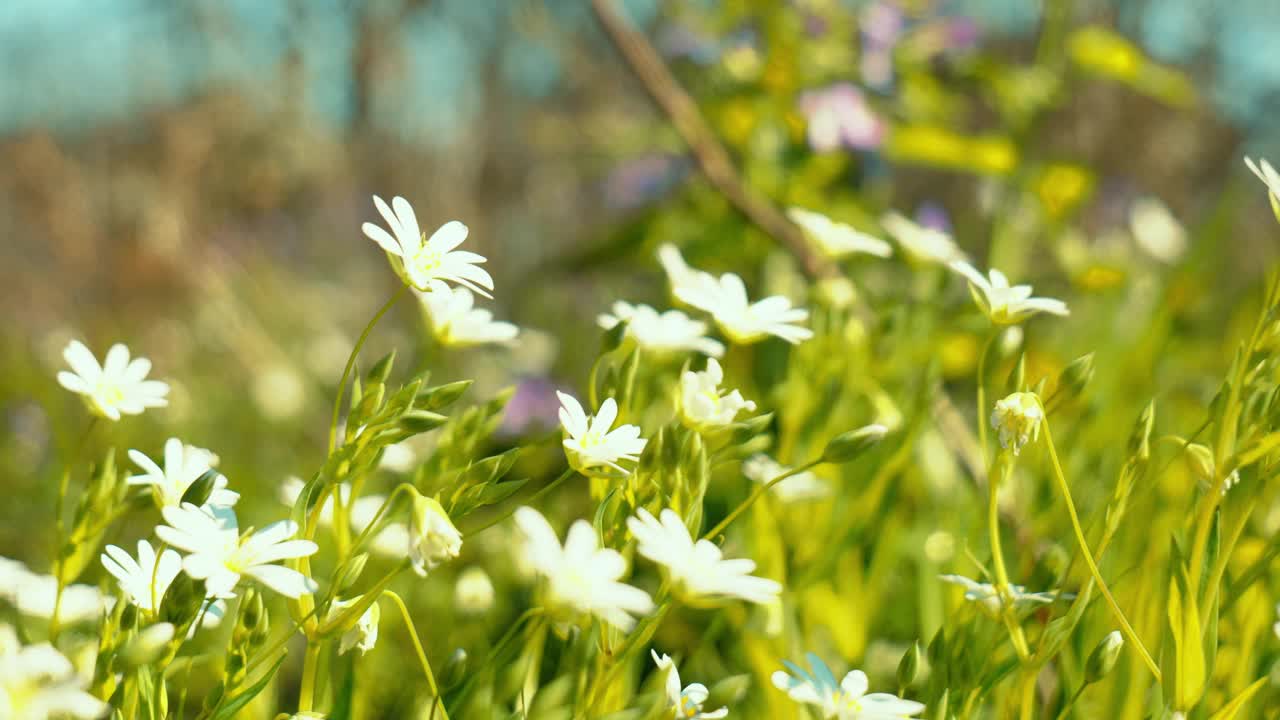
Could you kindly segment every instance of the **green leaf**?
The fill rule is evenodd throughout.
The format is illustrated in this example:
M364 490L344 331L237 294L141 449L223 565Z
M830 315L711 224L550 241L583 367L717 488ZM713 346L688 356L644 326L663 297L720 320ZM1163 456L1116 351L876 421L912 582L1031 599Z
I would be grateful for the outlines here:
M287 652L282 652L272 665L255 683L239 693L233 696L219 708L218 712L213 716L212 720L231 720L238 711L254 699L270 682L287 656Z
M1239 712L1267 682L1269 678L1264 676L1253 683L1249 686L1228 704L1210 716L1208 720L1233 720Z

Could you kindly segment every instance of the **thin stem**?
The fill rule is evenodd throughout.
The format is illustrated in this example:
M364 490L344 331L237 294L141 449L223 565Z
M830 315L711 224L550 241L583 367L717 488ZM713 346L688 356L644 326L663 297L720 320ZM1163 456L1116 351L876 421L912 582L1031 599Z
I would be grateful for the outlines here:
M567 480L575 474L574 468L568 467L561 475L528 498L522 505L531 506L558 486ZM511 517L515 510L511 509L484 523L478 527L465 533L466 537L472 537L489 528L502 522Z
M988 512L988 522L989 536L993 558L993 567L996 583L995 587L1001 603L1001 618L1010 634L1011 640L1020 660L1024 662L1029 659L1030 653L1023 631L1014 614L1014 607L1010 589L1010 583L1004 561L999 526L998 490L1000 485L1007 481L1011 476L1013 463L1007 450L999 454L996 460L996 471L990 474Z
M977 370L976 387L977 422L980 448L982 453L983 464L987 462L988 454L986 394L985 390L987 363L987 357L1001 332L1001 328L995 327L984 344L979 357Z
M1087 686L1086 684L1082 684L1070 697L1057 716L1057 720L1065 720L1068 716L1070 710L1082 694Z
M1096 564L1080 523L1063 470L1058 457L1047 418L1042 421L1055 479L1064 499L1079 548L1093 578L1119 624L1122 632L1126 638L1135 648L1157 682L1161 682L1162 676L1158 667L1130 624L1111 593ZM1044 412L1042 404L1040 411Z
M1024 677L1022 685L1022 692L1020 700L1020 720L1032 720L1033 714L1032 714L1035 703L1035 696L1037 673L1037 669L1033 669L1024 673Z
M703 539L710 540L721 533L739 516L744 512L768 490L782 481L814 467L823 461L819 458L787 471L759 486L748 497L717 525L703 535Z
M392 492L382 504L369 524L365 526L361 533L355 540L350 551L354 553L360 550L373 534L378 530L385 514L401 494L411 492L416 493L417 489L410 483L401 483Z
M337 429L341 406L347 383L358 356L363 346L374 327L398 300L407 287L402 284L381 308L377 312L363 330L348 359L338 387L332 413L328 447L330 455L337 446Z
M399 595L390 590L384 590L381 596L392 599L399 609L415 650L433 695L438 701L440 694L431 667L427 659L407 607ZM447 710L442 702L438 705L444 720L449 718ZM434 714L434 706L431 714Z
M62 551L66 531L64 518L65 502L69 489L69 483L73 465L77 463L87 444L90 436L98 423L98 416L93 416L69 457L60 479L58 493L55 503L55 550L56 554L55 571L56 588L54 605L50 620L49 633L50 643L56 643L60 630L60 612L66 581L64 577L64 555Z

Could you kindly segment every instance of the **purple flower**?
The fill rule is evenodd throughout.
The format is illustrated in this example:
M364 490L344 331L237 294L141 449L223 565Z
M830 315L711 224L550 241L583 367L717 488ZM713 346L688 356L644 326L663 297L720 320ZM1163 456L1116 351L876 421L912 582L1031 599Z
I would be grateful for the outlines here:
M829 152L843 147L863 150L879 148L883 142L885 133L885 124L869 107L861 91L849 83L838 83L827 88L805 92L799 100L800 111L806 116L808 141L811 147L818 152Z
M530 431L551 429L559 424L558 414L560 402L556 394L558 386L545 377L537 376L529 376L521 379L506 406L498 434L509 437L522 435Z

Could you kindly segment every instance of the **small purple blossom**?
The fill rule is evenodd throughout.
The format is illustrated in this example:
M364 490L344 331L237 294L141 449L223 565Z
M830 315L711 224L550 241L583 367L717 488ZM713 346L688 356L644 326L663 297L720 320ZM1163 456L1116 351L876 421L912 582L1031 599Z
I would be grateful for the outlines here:
M827 88L808 91L802 94L799 102L800 110L806 116L808 141L811 147L818 152L829 152L843 147L862 150L877 149L883 143L886 130L885 124L870 108L860 90L850 83L838 83Z
M546 430L558 426L560 402L556 394L559 387L547 378L539 376L526 376L518 382L515 391L507 403L499 430L499 434L508 437L523 435L531 431Z

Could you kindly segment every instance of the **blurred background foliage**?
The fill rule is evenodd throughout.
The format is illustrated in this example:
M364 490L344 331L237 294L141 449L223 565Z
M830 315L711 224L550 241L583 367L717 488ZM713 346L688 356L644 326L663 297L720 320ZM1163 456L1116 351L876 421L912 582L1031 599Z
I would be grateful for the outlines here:
M661 303L663 285L652 254L661 241L678 244L697 268L737 271L768 291L804 296L797 264L699 174L680 137L650 101L582 0L10 0L0 5L0 294L6 312L0 334L0 553L43 564L60 451L75 442L80 406L52 381L61 348L75 336L99 350L125 340L174 386L171 408L112 427L106 441L154 453L169 434L217 451L228 478L265 517L284 477L312 473L324 450L327 406L356 333L397 282L358 225L374 218L371 193L409 197L427 227L460 218L496 278L498 315L527 329L514 349L447 353L429 344L417 309L402 303L370 343L369 358L396 347L436 382L475 377L472 402L516 386L496 442L510 444L553 427L556 387L580 388L599 340L594 318L617 298ZM1052 377L1074 357L1096 351L1096 381L1062 431L1071 477L1113 477L1133 418L1156 395L1165 431L1192 434L1256 309L1261 276L1277 255L1266 196L1239 160L1244 153L1279 156L1280 5L1268 0L986 0L871 2L844 0L618 0L629 20L644 30L732 156L745 183L778 205L810 207L871 232L890 208L953 234L968 253L1073 304L1071 321L1031 325L1027 377ZM812 377L783 377L784 346L766 343L748 368L758 382L753 395L835 429L894 412L914 417L924 368L935 369L961 406L972 402L972 378L984 328L957 287L944 308L918 308L941 276L892 264L855 263L850 270L874 318L814 312L826 340L799 348ZM878 520L857 512L850 551L831 558L846 585L963 567L964 538L981 534L981 499L961 490L962 472L935 427L913 434L913 467L888 489L895 512ZM848 587L811 589L843 598L825 618L841 655L889 678L903 647L942 622L942 590L924 581L918 618L882 612L896 595L881 592L850 608ZM1177 466L1146 497L1181 507L1195 486ZM832 411L852 368L875 377L880 389L856 388L860 404ZM519 476L554 473L555 443L522 457ZM1280 530L1280 504L1254 515L1258 538ZM1130 532L1129 543L1174 525L1165 514ZM829 405L793 389L832 381ZM1078 497L1086 509L1107 497L1106 483ZM783 461L800 461L811 448L780 447Z

